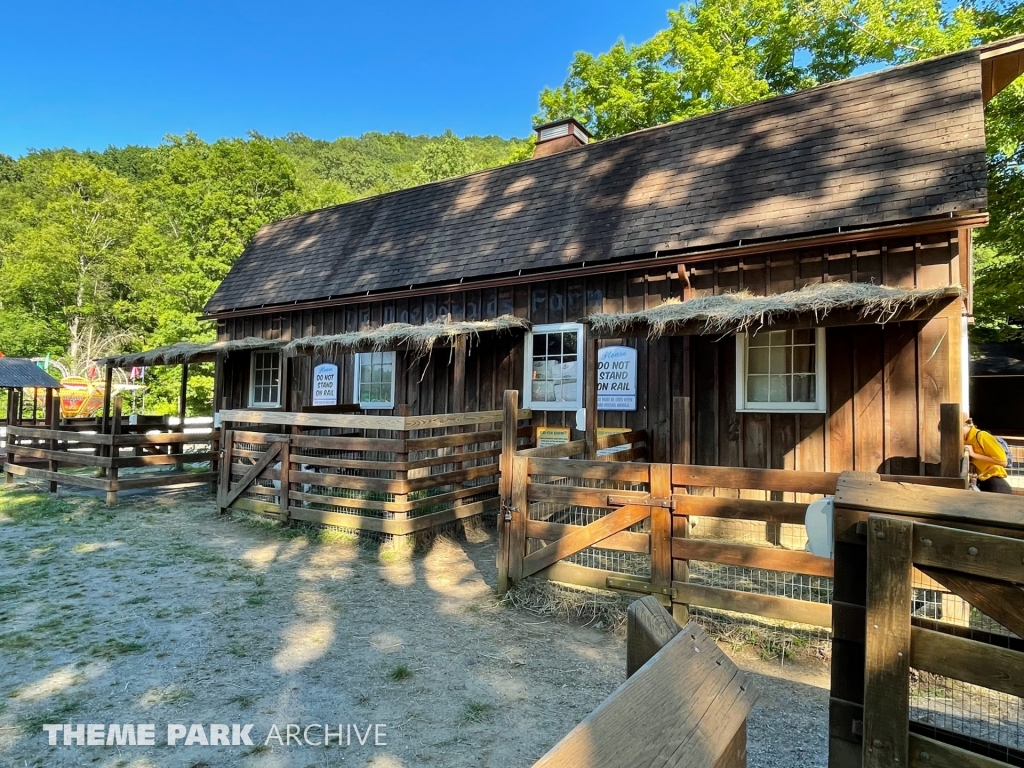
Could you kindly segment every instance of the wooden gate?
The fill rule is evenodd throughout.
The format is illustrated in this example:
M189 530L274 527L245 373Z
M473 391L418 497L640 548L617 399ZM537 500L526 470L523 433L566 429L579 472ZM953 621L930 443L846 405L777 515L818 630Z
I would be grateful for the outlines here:
M958 490L896 486L880 482L878 477L849 473L841 478L836 491L834 632L830 710L830 768L879 768L885 766L993 768L1024 765L1024 587L1024 499ZM928 609L922 598L939 585L969 604L965 620Z

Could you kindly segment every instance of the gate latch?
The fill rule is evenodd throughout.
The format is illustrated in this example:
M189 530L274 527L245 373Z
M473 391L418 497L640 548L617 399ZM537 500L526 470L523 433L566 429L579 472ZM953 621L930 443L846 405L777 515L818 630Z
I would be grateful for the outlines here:
M503 502L501 505L502 516L504 521L508 522L512 522L512 513L518 509Z

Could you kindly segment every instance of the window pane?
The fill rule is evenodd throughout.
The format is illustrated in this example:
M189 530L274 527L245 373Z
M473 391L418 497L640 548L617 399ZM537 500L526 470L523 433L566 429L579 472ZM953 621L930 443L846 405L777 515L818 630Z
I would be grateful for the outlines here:
M554 400L554 392L552 383L545 381L535 380L532 385L532 399L539 402L550 402Z
M815 329L802 329L793 331L793 344L815 344Z
M791 343L791 331L773 331L769 333L771 346L783 346Z
M549 356L560 356L562 352L562 334L548 334L546 337L546 354Z
M770 373L775 374L790 373L792 369L790 360L791 352L791 347L772 347L770 350Z
M807 403L816 401L816 387L815 389L816 377L812 373L811 375L795 375L793 378L793 402Z
M769 345L769 333L762 333L760 334L754 334L749 336L748 345L750 347L764 347Z
M577 362L574 360L562 363L560 367L560 378L567 379L575 381L577 377Z
M791 402L791 376L785 376L769 375L770 398L770 402Z
M747 376L747 398L748 402L769 402L769 397L768 376L762 375Z
M577 353L577 336L576 332L566 332L562 334L563 350L563 354L569 355L573 355Z
M769 371L769 351L767 347L759 347L748 349L748 372L754 374L767 374Z
M813 373L815 370L815 347L811 346L798 346L793 348L793 371L797 373Z

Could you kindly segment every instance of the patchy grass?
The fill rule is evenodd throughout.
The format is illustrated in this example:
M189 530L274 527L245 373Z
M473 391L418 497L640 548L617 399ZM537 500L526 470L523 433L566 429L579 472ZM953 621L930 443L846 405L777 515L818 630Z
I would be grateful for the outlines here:
M0 521L4 520L25 525L34 525L58 522L62 519L71 517L76 512L64 499L50 494L17 492L0 489Z
M389 679L396 681L401 681L409 679L413 677L413 671L406 665L402 664L394 668L388 675Z
M17 724L24 731L28 733L41 732L43 724L69 722L70 716L82 709L83 703L81 699L60 695L51 707L24 713L17 718Z
M92 655L108 660L112 660L121 655L137 654L145 652L148 648L145 644L135 641L123 641L116 638L110 638L102 642L92 645L89 650Z
M488 722L494 719L496 712L493 704L471 700L464 705L463 712L462 721L468 723L477 723Z
M247 694L238 694L229 698L228 702L232 704L237 704L242 709L248 709L252 707L258 699L255 695Z

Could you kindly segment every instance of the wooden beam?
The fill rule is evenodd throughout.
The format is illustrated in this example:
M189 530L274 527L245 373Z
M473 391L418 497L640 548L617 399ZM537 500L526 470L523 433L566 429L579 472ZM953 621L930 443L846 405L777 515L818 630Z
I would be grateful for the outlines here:
M627 678L632 676L642 667L682 629L654 596L646 596L630 604L627 609L626 668Z
M991 580L949 570L924 566L918 566L921 571L1018 636L1024 638L1024 591L1021 587L1004 582Z
M523 561L523 575L527 576L572 555L613 534L626 529L650 517L650 507L635 505L629 505L620 508L604 516L585 526L575 528L566 536L526 556Z
M583 385L584 389L585 415L585 437L587 445L587 458L592 459L596 458L598 412L598 339L588 326L586 334L584 361L585 376Z
M960 403L941 403L940 408L940 474L945 477L960 477L962 460L964 455L963 428L963 421Z
M896 518L871 515L868 526L868 572L866 614L863 762L864 768L888 768L907 765L909 752L909 688L912 597L912 522Z
M676 559L693 560L760 569L832 578L834 574L834 562L831 558L819 557L806 552L703 540L691 538L673 538L672 543L672 556Z
M996 580L1024 584L1024 540L922 523L915 523L913 554L915 564L959 572Z
M676 593L673 601L700 606L707 608L754 615L831 629L832 623L832 613L830 604L806 601L782 597L674 581L672 587Z
M909 739L910 753L910 768L1007 768L1008 764L1002 761L984 756L940 741L916 734L911 734Z
M226 490L224 499L224 506L229 507L270 465L273 460L279 456L282 442L274 442L257 462L250 468L236 484L234 489Z
M1024 653L994 646L984 643L922 628L912 627L910 664L916 669L965 682L1018 697L1024 697Z

